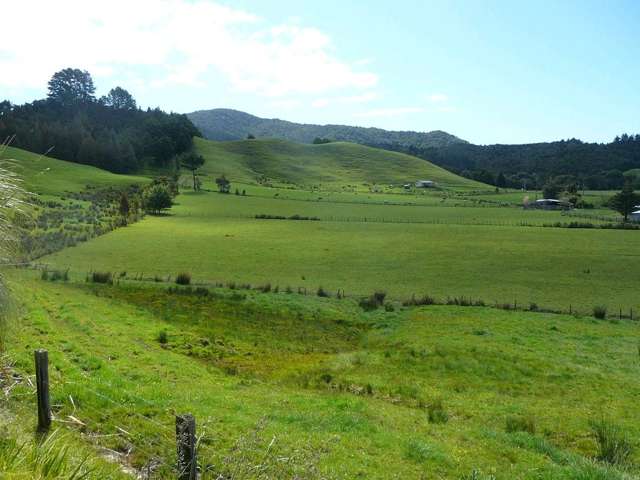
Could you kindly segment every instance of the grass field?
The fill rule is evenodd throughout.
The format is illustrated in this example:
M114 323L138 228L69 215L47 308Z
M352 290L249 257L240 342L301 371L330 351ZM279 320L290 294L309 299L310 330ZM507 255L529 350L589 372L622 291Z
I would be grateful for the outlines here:
M66 435L50 452L70 451L57 478L73 478L70 472L77 467L94 479L123 478L113 463L152 473L151 478L172 478L175 460L174 415L191 411L198 421L200 463L204 479L322 479L631 480L639 478L638 324L615 316L640 315L638 230L552 227L577 220L560 212L524 210L518 197L536 192L494 191L447 173L437 179L445 189L409 191L397 187L405 176L441 175L429 165L348 144L304 146L268 141L218 143L197 141L207 159L204 191L179 194L169 215L154 216L38 259L53 269L70 270L69 282L42 281L39 271L7 270L21 312L10 332L0 374L0 432L0 463L12 478L35 478L43 463L29 434L34 426L32 350L49 349L55 424ZM82 213L84 200L62 199L87 190L147 182L146 177L124 177L15 150L11 152L33 192ZM446 305L402 306L412 294L485 300L487 305L517 303L519 311ZM43 203L37 206L62 235L74 221ZM383 306L367 312L357 302L378 289L388 293ZM226 172L239 194L217 194L213 178ZM113 272L115 285L99 285L89 282L89 271ZM181 272L192 273L194 288L175 290L174 277ZM615 458L595 440L603 428L611 450L630 452ZM15 461L16 438L32 459L18 466ZM597 320L591 316L595 305L608 306L609 319ZM529 311L542 308L573 311L576 316ZM260 219L255 216L309 217L313 220ZM600 208L589 212L612 218L613 212ZM331 298L316 295L321 285ZM286 168L297 157L300 168Z
M99 188L124 186L136 183L144 184L150 181L144 177L124 175L117 175L91 166L78 164L55 159L12 147L6 147L0 159L9 160L13 164L12 169L24 179L24 185L27 190L45 196L62 196L66 193L73 192L79 192L89 187Z
M494 302L536 303L540 306L589 312L594 305L607 305L613 313L622 307L627 314L631 307L640 313L640 301L635 291L640 278L640 257L634 253L638 244L637 231L568 229L517 226L523 222L532 225L565 221L560 212L526 211L518 208L474 207L429 205L417 206L281 199L265 195L266 190L287 195L289 190L261 189L253 197L251 187L247 186L248 197L207 192L182 194L170 217L155 217L42 259L59 268L69 268L82 277L90 270L167 275L188 271L199 281L234 281L243 283L303 286L310 290L323 286L333 292L340 288L353 295L367 294L382 288L397 299L426 293L442 297L467 296ZM256 214L302 215L319 217L321 221L258 220Z
M636 406L638 365L637 326L629 321L613 322L546 314L503 312L492 309L435 306L363 313L353 301L281 294L246 293L217 289L209 297L171 294L158 287L68 285L44 282L25 272L12 277L20 286L19 298L27 306L8 350L17 371L31 372L31 351L38 346L50 350L55 416L62 421L71 415L85 425L62 424L92 444L127 453L120 460L141 468L150 464L157 478L167 478L174 457L173 412L194 412L202 438L199 457L216 474L231 471L243 462L262 466L271 478L294 478L294 470L303 478L367 478L636 479L636 467L613 467L591 460L598 454L590 423L606 416L636 440L640 433ZM13 392L20 408L30 405L28 384L22 383ZM232 447L242 444L243 458ZM293 458L292 462L277 461L278 457Z
M196 149L207 161L202 171L213 176L224 174L233 181L253 183L260 179L277 184L291 184L299 186L314 186L326 189L349 187L361 189L377 184L383 186L413 183L417 180L433 180L445 188L466 189L491 189L487 185L460 177L421 159L407 155L345 142L337 142L319 145L298 144L281 140L264 140L260 139L231 142L213 142L196 137L195 142Z

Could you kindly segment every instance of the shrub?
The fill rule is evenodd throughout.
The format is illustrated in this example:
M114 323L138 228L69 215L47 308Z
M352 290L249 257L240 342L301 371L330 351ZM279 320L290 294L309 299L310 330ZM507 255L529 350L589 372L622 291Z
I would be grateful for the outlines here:
M393 304L391 303L387 303L384 305L386 313L387 312L394 312L395 310L395 308Z
M179 285L190 285L191 281L191 274L186 272L181 272L183 273L180 273L176 276L175 283Z
M331 295L325 290L324 290L322 286L320 286L317 291L317 296L320 297L328 297Z
M363 310L368 311L374 310L378 308L383 305L386 297L386 292L380 291L375 291L370 297L366 297L360 300L359 303L360 306Z
M437 400L428 406L428 419L430 423L439 424L447 423L449 419L448 413L445 410L443 404L441 400Z
M593 316L598 319L605 319L607 314L607 310L606 306L594 306L593 311Z
M372 297L378 304L379 305L383 305L386 297L386 292L382 291L375 291Z
M158 334L158 335L157 339L160 344L167 344L168 342L168 334L166 330L161 330Z
M634 452L634 448L629 435L623 428L604 418L591 422L591 428L597 443L598 449L597 459L613 465L623 465L627 463Z
M272 288L270 283L268 283L261 286L257 287L257 291L258 290L264 293L268 293L271 291L271 287Z
M111 272L92 272L91 277L91 281L94 283L111 284L113 283L113 279L112 274Z
M415 306L432 305L436 303L436 300L432 297L428 295L425 295L417 299L414 294L410 299L404 301L402 306Z
M143 202L145 210L150 213L158 215L163 211L169 209L173 205L169 188L161 184L156 184L145 190L143 197Z
M510 433L519 432L526 432L532 435L536 434L535 433L535 422L532 417L516 416L508 416L506 419L506 424L505 428L506 432Z

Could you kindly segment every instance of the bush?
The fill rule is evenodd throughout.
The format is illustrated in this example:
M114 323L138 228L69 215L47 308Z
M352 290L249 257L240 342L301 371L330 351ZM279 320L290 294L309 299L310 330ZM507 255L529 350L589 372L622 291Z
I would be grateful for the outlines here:
M443 404L441 400L437 400L428 406L428 417L429 423L440 424L447 423L449 418L448 414L445 410Z
M428 295L425 295L417 299L414 294L410 299L403 302L403 306L415 306L432 305L436 303L436 300L432 297Z
M324 290L322 286L320 286L317 291L317 296L320 297L328 297L331 295L325 290Z
M159 214L163 211L169 209L173 204L171 197L171 192L167 186L160 184L156 184L145 190L143 197L143 203L146 211L153 214Z
M593 316L598 319L605 319L607 314L607 310L606 306L595 306L593 309Z
M360 300L359 304L362 309L366 311L374 310L384 305L384 301L386 297L386 292L382 291L376 291L369 297L364 298Z
M191 274L186 272L181 272L183 273L180 273L176 276L175 283L179 285L190 285L191 283Z
M161 330L158 334L158 335L157 339L160 344L167 344L168 342L168 334L166 330Z
M506 419L506 424L505 428L506 432L510 433L521 432L526 432L532 435L536 434L535 433L535 422L532 417L516 416L508 416Z
M91 276L91 280L93 283L112 284L113 282L113 277L111 272L92 272Z
M591 428L598 446L598 450L597 459L613 465L623 465L627 463L634 452L634 448L631 442L629 434L621 427L604 418L597 421L591 422Z

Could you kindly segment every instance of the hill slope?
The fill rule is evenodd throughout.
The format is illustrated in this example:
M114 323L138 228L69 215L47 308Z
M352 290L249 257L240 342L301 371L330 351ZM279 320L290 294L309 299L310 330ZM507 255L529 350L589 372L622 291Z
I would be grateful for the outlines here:
M0 153L0 160L5 160L10 163L10 167L24 179L26 189L34 193L49 195L58 195L68 192L79 192L88 186L95 187L122 187L137 183L146 183L149 179L128 175L119 175L91 166L69 162L48 157L17 148L8 147Z
M332 184L337 185L370 183L368 184L398 184L422 179L435 181L443 187L454 188L487 188L484 184L463 178L425 161L409 155L343 142L315 145L307 145L272 139L262 139L227 142L216 142L195 138L194 143L197 150L207 160L203 170L206 174L215 175L224 174L234 181L254 183L258 179L263 177L276 182L304 185Z
M312 143L316 137L328 138L332 140L353 142L363 144L390 144L411 145L425 147L442 147L453 144L466 142L454 136L442 131L423 132L403 131L389 131L377 128L368 128L340 125L327 125L303 124L275 119L266 119L254 116L244 112L230 109L213 109L193 112L187 115L192 122L202 133L207 139L222 141L245 139L249 133L259 137L277 138L302 143Z

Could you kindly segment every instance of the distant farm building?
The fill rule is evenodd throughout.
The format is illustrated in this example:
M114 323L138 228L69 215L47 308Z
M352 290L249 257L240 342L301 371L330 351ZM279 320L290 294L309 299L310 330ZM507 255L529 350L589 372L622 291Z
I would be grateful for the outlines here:
M428 180L419 180L415 182L415 187L418 188L433 188L437 185L434 181Z
M632 221L639 222L640 222L640 206L637 206L638 210L631 213L629 217Z
M566 210L572 208L571 203L564 201L556 199L540 199L535 201L532 205L528 206L534 208L548 210Z

